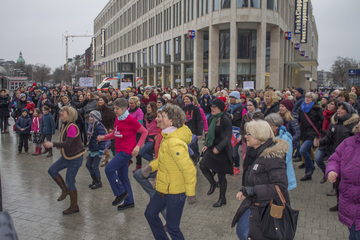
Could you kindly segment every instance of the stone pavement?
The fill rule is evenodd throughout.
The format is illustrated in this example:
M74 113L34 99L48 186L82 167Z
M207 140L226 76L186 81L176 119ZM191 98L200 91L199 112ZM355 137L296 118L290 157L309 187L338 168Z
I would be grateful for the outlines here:
M85 159L76 179L79 196L80 213L67 216L62 216L62 211L69 206L69 196L63 202L56 202L61 190L47 173L47 169L60 155L59 151L54 149L54 158L47 158L43 155L39 156L23 155L17 156L17 141L16 134L12 133L0 135L0 167L2 178L3 200L4 210L9 212L12 216L19 239L100 239L153 239L150 228L144 216L144 212L149 200L148 196L137 183L132 176L134 164L130 166L129 175L135 199L135 208L119 211L110 204L114 198L102 167L103 188L95 190L88 189L88 185L91 181L85 165ZM290 192L292 208L303 208L300 214L296 239L314 240L319 239L348 239L348 229L339 222L337 213L332 213L327 210L336 204L336 197L326 197L326 192L332 188L330 183L320 184L321 174L318 167L311 181L303 182L299 181L305 171L298 169L299 163L295 163L295 171L298 182L298 187ZM230 227L232 219L240 203L235 197L241 184L241 175L227 177L228 182L227 205L219 208L211 207L218 199L219 189L211 196L206 195L209 185L198 169L197 197L198 203L191 206L185 204L181 225L182 231L186 239L237 239L236 231ZM30 154L34 149L34 144L30 143ZM52 138L57 140L57 134ZM66 172L62 171L63 177Z

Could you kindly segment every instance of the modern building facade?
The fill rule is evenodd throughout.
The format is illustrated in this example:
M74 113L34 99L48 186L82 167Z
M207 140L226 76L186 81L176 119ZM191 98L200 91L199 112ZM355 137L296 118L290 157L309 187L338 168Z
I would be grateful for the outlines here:
M256 89L264 89L268 84L277 89L283 89L290 86L300 86L306 89L315 87L317 78L318 38L317 30L310 0L149 0L110 0L94 21L94 36L92 44L92 56L95 80L97 84L101 82L102 78L117 75L116 62L135 62L137 75L143 77L144 85L155 85L175 87L193 85L199 88L205 81L210 88L220 85L232 89L244 86L244 82L249 83L253 82Z

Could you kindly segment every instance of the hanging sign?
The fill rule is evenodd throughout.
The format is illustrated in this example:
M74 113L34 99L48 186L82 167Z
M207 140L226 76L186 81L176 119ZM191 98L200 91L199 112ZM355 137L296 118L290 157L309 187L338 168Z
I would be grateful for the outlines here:
M195 30L189 30L188 33L188 37L192 39L195 37Z
M295 43L294 45L294 49L297 50L301 49L300 48L300 43Z
M285 32L285 38L286 40L290 40L292 37L292 32Z

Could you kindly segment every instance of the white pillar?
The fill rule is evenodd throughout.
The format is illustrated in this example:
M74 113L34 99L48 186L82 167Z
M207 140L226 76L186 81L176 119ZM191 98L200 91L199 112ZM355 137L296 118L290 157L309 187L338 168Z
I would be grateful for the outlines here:
M232 20L230 23L230 59L229 80L229 89L236 89L237 77L237 45L238 47L237 40L238 38L237 35L236 17L236 13L235 16L232 16ZM231 4L236 4L236 1L232 1Z
M269 84L278 90L281 88L280 67L280 28L278 27L272 27L270 31L270 79Z
M201 30L197 31L194 39L194 58L193 69L194 69L193 73L194 81L193 83L195 87L200 88L201 88L202 84L203 74L203 48L204 40L203 42L204 36L204 32Z
M217 25L210 25L209 28L209 79L209 87L210 89L214 87L218 86L219 78L219 30L219 26Z

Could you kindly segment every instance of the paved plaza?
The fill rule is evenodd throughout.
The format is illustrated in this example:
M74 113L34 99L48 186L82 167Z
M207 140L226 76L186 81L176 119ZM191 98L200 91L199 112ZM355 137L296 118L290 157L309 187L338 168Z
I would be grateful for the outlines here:
M69 196L63 202L56 202L60 194L60 189L47 173L48 167L60 157L60 152L54 149L54 155L51 159L45 156L17 155L17 137L11 130L10 134L2 134L0 140L1 147L0 156L0 167L2 178L3 204L4 210L9 212L12 216L19 239L94 239L99 240L104 239L153 239L152 233L144 216L144 212L149 200L148 196L137 183L132 176L134 164L129 167L129 174L135 201L135 208L119 211L110 203L115 200L104 172L104 168L101 168L103 187L96 190L89 189L90 177L85 165L85 157L76 179L79 198L80 213L64 216L61 212L70 206ZM299 219L298 227L295 239L315 240L320 239L348 239L348 229L338 221L338 213L332 213L327 210L336 204L336 197L327 197L326 192L332 188L330 183L320 184L321 171L317 168L311 181L303 182L298 181L304 174L303 169L298 169L299 162L294 164L298 187L290 192L291 203L293 208L302 208ZM198 176L196 196L199 203L192 205L185 204L181 225L182 231L186 239L227 239L237 239L235 228L231 229L231 221L240 203L235 197L241 185L241 175L228 176L227 205L219 208L211 207L218 199L219 190L217 189L213 195L207 196L209 185L198 168L197 178ZM34 149L34 144L30 143L30 154ZM58 133L52 139L58 140ZM62 171L63 177L66 171Z

